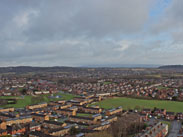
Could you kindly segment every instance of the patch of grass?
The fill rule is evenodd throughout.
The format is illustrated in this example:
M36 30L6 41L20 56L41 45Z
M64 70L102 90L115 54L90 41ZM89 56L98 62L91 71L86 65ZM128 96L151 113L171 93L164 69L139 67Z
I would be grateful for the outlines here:
M113 82L107 81L103 83L104 85L111 84Z
M51 94L47 94L38 96L39 99L40 97L41 102L48 102L53 101L66 100L70 100L75 97L75 95L63 93L55 93L54 95L53 93L53 98L51 98ZM57 95L61 97L59 98L55 98Z
M169 129L170 129L171 125L171 122L169 121L160 121L164 124L167 124Z
M77 116L81 116L88 117L92 117L92 114L84 113L77 113Z
M70 100L74 98L75 97L77 97L75 95L66 93L58 93L54 94L54 96L59 95L61 96L63 100ZM57 99L56 98L56 100L57 100Z
M129 109L133 109L137 107L137 105L140 109L147 108L153 109L154 107L158 108L165 109L168 111L177 112L183 112L183 102L169 101L152 100L139 99L127 98L123 97L120 97L116 98L112 98L104 100L100 102L98 102L94 104L91 105L98 105L103 108L107 109L116 107L120 106L124 107L122 108L126 110Z
M17 99L21 97L11 96L0 96L0 99Z

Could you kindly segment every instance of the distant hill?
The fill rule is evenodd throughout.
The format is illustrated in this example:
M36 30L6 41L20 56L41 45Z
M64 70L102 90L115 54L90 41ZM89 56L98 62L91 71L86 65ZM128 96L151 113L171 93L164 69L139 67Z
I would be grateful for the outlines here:
M86 65L81 67L99 68L157 68L161 65L151 64L108 64L104 65Z
M142 65L144 64L137 65L133 64L131 65L92 65L77 67L58 66L50 67L40 67L24 66L8 67L0 67L0 73L21 73L19 74L23 73L36 72L40 73L38 72L74 72L83 71L83 70L87 71L88 68L95 68L99 70L104 69L105 67L105 69L122 68L157 68L160 66L154 65Z
M16 67L0 67L0 73L14 73L12 72L16 73L20 73L35 72L52 72L65 71L69 71L67 72L72 71L76 71L80 70L79 68L67 67L39 67L23 66L18 66Z
M160 66L159 69L183 69L183 65L166 65L164 66Z

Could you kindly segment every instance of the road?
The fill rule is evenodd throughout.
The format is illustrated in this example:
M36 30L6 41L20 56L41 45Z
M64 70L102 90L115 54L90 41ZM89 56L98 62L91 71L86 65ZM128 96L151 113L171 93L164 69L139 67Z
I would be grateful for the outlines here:
M180 127L181 129L181 122L179 121L174 121L171 123L171 127L169 132L168 137L177 137L177 136L179 132Z

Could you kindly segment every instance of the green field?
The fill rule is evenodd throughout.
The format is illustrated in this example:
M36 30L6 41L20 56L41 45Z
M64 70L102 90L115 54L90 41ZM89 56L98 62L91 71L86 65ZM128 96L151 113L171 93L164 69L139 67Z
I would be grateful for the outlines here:
M137 108L141 109L145 108L149 108L153 109L155 107L165 109L168 111L177 112L183 112L183 102L168 101L152 100L136 99L130 98L121 97L117 98L112 98L101 101L102 102L98 102L94 104L91 105L98 105L103 108L107 109L116 107L121 106L126 110L131 109Z
M17 103L15 104L10 104L2 106L0 106L1 107L10 107L21 108L27 105L30 105L31 104L31 100L32 96L24 96L23 98L19 97L9 96L1 96L0 99L17 99Z
M15 97L13 96L1 96L0 99L17 99L17 103L15 104L10 104L2 106L0 106L1 107L9 107L22 108L28 105L41 103L44 102L56 101L61 100L69 100L73 98L74 97L75 97L74 95L70 94L61 93L57 93L55 94L54 95L54 96L59 95L62 97L60 98L49 98L50 94L44 95L40 95L36 97L30 96Z

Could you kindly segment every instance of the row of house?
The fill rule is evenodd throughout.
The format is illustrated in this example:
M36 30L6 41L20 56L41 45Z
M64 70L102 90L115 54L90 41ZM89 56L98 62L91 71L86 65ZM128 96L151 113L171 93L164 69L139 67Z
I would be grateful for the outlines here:
M26 94L31 95L49 94L50 94L58 92L58 88L55 82L49 81L50 80L45 80L34 78L28 78L25 76L24 78L20 77L12 77L0 78L1 83L0 84L0 95L7 96L20 96L23 94L20 92L20 88L24 90Z
M2 119L0 123L0 136L9 134L13 135L18 134L23 134L28 135L32 137L36 137L42 134L46 136L63 136L68 135L72 127L79 128L85 135L89 132L94 132L102 130L105 130L109 128L113 122L117 121L117 115L122 113L122 107L120 107L104 111L102 108L95 106L88 105L95 100L101 98L94 95L86 96L78 97L68 101L57 101L48 103L44 103L32 105L29 105L22 109L14 109L14 112L10 109L4 109L0 115L0 119ZM85 115L81 116L78 114L82 113Z
M173 120L177 119L178 120L182 120L183 118L183 113L179 112L180 113L171 112L167 112L166 109L160 109L156 108L155 110L147 109L143 109L141 112L141 114L147 115L145 114L150 115L151 115L167 119L168 120Z
M106 115L109 116L116 114L122 113L122 109L123 110L121 106L120 107L114 108L106 111Z
M13 108L0 108L0 112L12 112L16 109Z
M34 105L29 105L25 108L33 110L34 109L47 107L48 104L46 103L42 103Z
M146 133L141 133L136 135L135 137L166 137L168 133L168 125L166 124L164 124L160 122L159 122L155 124L150 127L147 128L145 132Z

